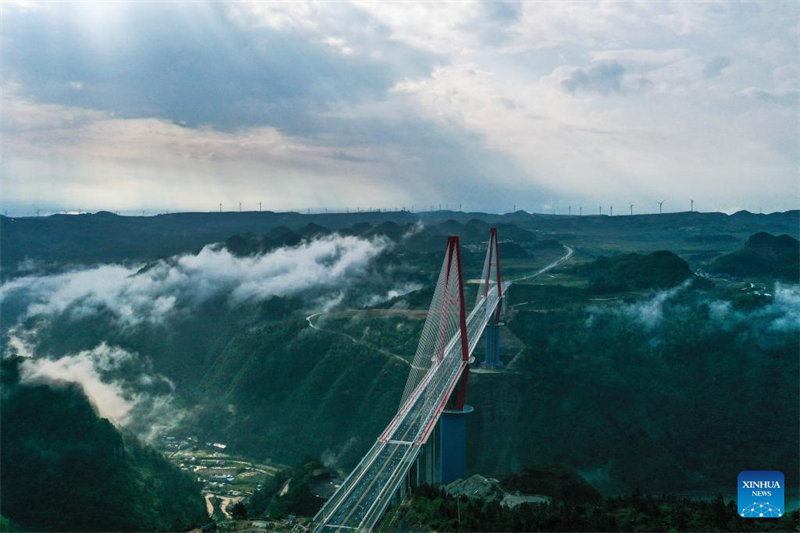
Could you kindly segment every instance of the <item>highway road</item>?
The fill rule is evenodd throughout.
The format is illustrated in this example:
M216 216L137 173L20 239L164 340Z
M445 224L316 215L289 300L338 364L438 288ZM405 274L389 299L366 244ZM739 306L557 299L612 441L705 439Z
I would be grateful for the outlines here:
M442 360L432 366L375 444L323 507L315 518L317 532L347 531L352 529L369 530L376 524L425 443L467 363L462 360L460 345L460 334L456 333L446 346ZM469 355L473 352L487 323L495 312L500 301L495 290L489 290L487 296L480 299L467 318L467 334ZM503 294L513 282L533 278L554 268L571 257L574 252L572 248L564 246L568 254L533 274L503 283Z
M574 249L566 245L562 245L567 252L566 255L551 263L545 267L532 274L516 278L511 282L521 281L531 279L536 277L553 269L562 263L570 259L574 253Z
M319 525L317 531L336 531L343 529L370 527L365 521L377 520L394 493L395 488L403 479L429 434L466 365L461 356L460 337L458 333L447 344L442 360L431 368L389 425L382 436L327 503L317 517ZM473 350L489 318L496 309L499 300L495 291L490 291L489 297L481 300L467 318L467 326L470 354Z

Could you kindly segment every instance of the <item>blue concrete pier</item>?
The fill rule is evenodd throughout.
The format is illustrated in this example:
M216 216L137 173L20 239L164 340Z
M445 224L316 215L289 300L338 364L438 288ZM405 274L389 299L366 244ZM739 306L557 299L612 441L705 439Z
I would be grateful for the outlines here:
M440 420L440 480L441 484L447 484L457 479L466 478L466 416L473 411L473 406L465 405L461 411L449 410L443 411Z
M490 324L485 327L485 360L481 364L482 367L487 368L499 368L503 365L500 359L500 324Z

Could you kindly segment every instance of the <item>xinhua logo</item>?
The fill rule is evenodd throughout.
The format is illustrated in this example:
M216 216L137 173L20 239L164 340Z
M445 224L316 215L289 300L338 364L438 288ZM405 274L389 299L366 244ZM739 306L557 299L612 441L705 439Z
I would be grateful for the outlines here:
M740 516L750 518L777 518L782 516L784 512L784 475L778 471L742 471L738 477L738 506Z

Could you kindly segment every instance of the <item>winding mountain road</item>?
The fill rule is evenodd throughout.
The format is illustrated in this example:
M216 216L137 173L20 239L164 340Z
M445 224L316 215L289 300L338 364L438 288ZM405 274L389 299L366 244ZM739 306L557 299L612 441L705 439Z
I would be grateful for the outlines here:
M562 263L570 259L574 253L574 249L566 245L562 245L567 252L566 255L551 263L550 264L534 273L511 280L513 282L517 282L525 280L532 279L553 269Z

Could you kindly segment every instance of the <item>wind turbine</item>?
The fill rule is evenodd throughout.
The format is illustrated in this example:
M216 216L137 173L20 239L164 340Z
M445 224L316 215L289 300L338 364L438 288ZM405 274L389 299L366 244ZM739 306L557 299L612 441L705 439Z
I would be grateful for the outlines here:
M691 204L690 202L690 212L693 212L693 208L694 200L690 200Z
M599 206L599 214L602 215L602 206L603 205Z
M222 211L222 207L223 205L221 201L219 204L219 210L221 214Z
M571 216L571 206L568 206L568 215Z
M582 216L582 206L580 206L579 211L579 216Z
M659 214L662 214L662 209L664 201L665 200L661 200L663 201L657 202L659 206Z
M259 212L261 212L262 208L262 203L263 202L259 201Z
M632 217L633 213L633 210L634 204L630 203L630 214Z
M242 210L242 203L243 202L239 201L239 210L240 214Z
M608 215L613 217L613 206L610 206L609 208L610 212L611 213Z

